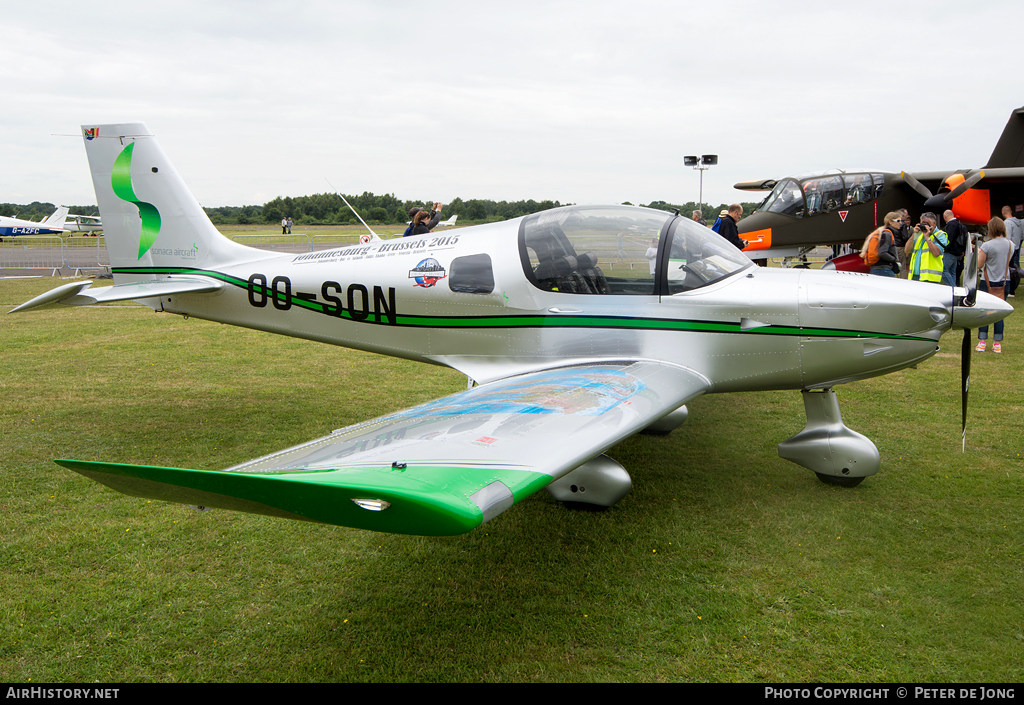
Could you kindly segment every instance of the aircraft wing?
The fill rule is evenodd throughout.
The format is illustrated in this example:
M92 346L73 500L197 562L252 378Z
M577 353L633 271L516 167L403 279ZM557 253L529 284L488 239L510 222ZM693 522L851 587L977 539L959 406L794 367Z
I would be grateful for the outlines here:
M187 293L201 293L212 292L220 289L225 285L215 280L205 278L173 277L167 279L121 284L106 287L90 288L92 281L74 282L60 286L12 309L9 313L19 312L41 307L59 304L68 305L88 305L127 300L133 300Z
M430 535L452 535L467 532L710 389L711 381L694 371L665 363L645 360L608 362L560 368L504 379L331 433L327 436L219 472L62 460L57 463L129 495L395 533Z
M734 188L739 190L760 191L771 191L777 183L777 180L773 179L756 179L758 180L753 180L741 182L734 184Z

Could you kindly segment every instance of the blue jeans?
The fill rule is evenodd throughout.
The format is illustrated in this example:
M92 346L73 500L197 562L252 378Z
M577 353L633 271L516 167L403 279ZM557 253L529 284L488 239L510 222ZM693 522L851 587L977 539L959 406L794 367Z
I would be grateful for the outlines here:
M943 285L956 286L957 272L958 264L960 260L958 256L944 252L943 255L943 272L941 281Z
M893 271L890 266L881 267L879 266L872 266L870 269L870 274L891 277L896 278L896 274Z
M1004 320L1000 320L994 324L994 341L1003 341ZM978 334L979 340L985 341L988 336L988 326L983 326L978 328ZM978 290L988 292L989 290L984 278L980 278L979 283ZM1004 282L991 282L992 288L997 290L1004 287Z

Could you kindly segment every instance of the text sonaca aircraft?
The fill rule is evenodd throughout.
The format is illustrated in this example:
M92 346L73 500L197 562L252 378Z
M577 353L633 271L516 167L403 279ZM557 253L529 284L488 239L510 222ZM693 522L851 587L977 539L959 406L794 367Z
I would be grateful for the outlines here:
M24 235L51 235L65 232L64 224L69 208L60 205L52 214L42 221L36 222L10 217L0 216L0 238Z
M751 258L797 257L821 245L862 243L869 232L880 226L887 213L906 208L916 224L923 211L940 215L951 209L962 223L984 225L1007 204L1019 215L1024 214L1024 106L1013 112L985 167L977 169L899 174L864 170L834 170L801 174L779 179L754 180L735 184L736 189L771 192L755 212L738 223L739 236L751 243L744 250Z
M85 142L116 284L92 289L89 281L66 284L13 310L58 304L78 305L133 299L162 312L185 315L455 368L479 384L447 397L353 426L219 472L61 459L60 464L130 495L390 532L447 535L469 531L544 487L560 500L611 506L629 491L632 482L624 469L602 453L636 432L667 433L685 421L685 404L701 394L786 388L803 392L808 426L778 447L780 454L835 484L853 485L879 470L879 452L870 440L843 425L833 386L906 368L935 354L942 333L962 328L970 351L970 328L1000 320L1013 310L1004 301L975 290L848 273L760 268L709 229L663 211L623 206L573 206L459 230L286 255L243 247L218 234L144 124L85 126Z

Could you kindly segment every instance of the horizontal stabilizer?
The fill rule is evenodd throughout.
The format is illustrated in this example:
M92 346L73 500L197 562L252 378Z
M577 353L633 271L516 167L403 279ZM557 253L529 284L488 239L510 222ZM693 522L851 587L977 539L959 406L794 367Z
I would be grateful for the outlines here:
M170 278L168 279L120 284L107 287L89 288L93 281L75 282L58 287L12 309L9 313L19 312L46 306L61 305L79 306L128 300L136 300L187 293L207 293L217 291L224 285L216 280L200 278Z
M55 460L59 464L125 494L139 497L393 533L428 535L454 535L468 532L484 521L486 513L493 511L495 504L511 506L514 501L548 485L552 478L541 473L505 468L496 473L492 467L420 467L364 466L325 471L288 471L253 474L128 465L69 460Z

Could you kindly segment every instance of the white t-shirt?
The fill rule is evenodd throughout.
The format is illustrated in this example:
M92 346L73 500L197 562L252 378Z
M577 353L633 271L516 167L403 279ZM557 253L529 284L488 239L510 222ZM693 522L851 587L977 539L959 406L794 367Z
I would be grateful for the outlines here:
M649 260L650 274L653 275L655 274L656 263L657 249L656 247L649 247L644 256Z

